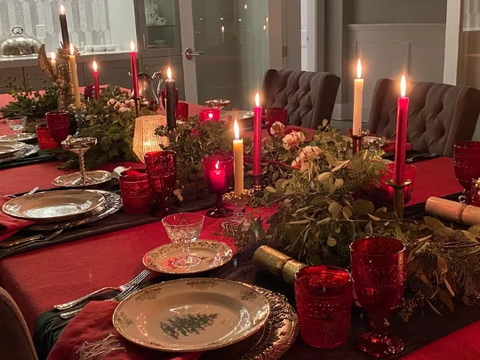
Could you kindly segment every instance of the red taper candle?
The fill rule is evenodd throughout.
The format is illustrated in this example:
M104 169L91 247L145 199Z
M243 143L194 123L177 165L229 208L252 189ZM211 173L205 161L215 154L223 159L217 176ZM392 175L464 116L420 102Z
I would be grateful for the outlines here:
M260 105L260 97L258 93L257 93L255 98L256 104L254 108L254 155L253 176L257 176L261 174L261 154L262 132L262 108Z
M396 133L395 156L395 178L396 184L403 184L405 179L404 177L405 169L406 146L407 132L408 115L409 99L406 95L406 80L403 74L401 82L401 95L398 100L397 113L397 128Z
M137 99L139 95L138 75L137 56L135 49L135 45L133 41L132 40L130 44L131 52L131 70L133 86L133 91L132 98Z
M93 70L94 84L95 96L96 100L98 100L100 96L99 76L99 74L98 69L96 61L93 61Z

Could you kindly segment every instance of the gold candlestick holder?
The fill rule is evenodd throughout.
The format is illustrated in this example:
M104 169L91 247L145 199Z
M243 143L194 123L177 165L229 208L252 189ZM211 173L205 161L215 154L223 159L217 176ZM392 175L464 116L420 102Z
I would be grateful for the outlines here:
M386 184L393 189L394 193L394 199L393 197L394 207L395 211L399 219L404 219L404 214L405 188L413 183L411 179L407 179L401 184L397 184L394 179L386 179Z
M369 135L369 131L364 131L359 134L360 135L354 135L350 130L347 134L352 140L352 146L353 152L354 154L358 154L363 148L363 139L367 136Z
M253 191L256 192L263 190L263 178L266 173L262 171L260 174L253 174L253 171L249 171L247 174L253 178Z

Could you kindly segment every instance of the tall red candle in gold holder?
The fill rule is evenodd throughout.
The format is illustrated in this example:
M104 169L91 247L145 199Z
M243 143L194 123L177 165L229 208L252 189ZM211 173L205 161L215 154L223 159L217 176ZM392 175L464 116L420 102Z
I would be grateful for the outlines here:
M99 75L98 69L96 61L93 61L93 69L94 85L95 95L95 99L98 100L100 96Z
M408 115L409 99L406 95L406 79L404 74L401 81L401 95L398 100L397 113L397 128L396 133L395 156L395 181L398 186L404 184L405 178L404 174L405 170L406 145L407 131Z
M133 84L133 93L132 95L133 99L137 99L139 95L138 75L137 56L135 49L135 45L133 41L132 40L130 44L131 52L131 72Z
M262 135L261 131L262 123L262 108L260 105L260 96L257 92L255 99L256 105L254 108L254 157L253 172L253 176L261 176L261 149Z

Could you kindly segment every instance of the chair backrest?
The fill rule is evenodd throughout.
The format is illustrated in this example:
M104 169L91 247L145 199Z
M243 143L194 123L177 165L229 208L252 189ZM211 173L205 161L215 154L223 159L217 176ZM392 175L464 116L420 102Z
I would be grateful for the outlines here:
M453 152L453 146L456 141L472 139L480 112L480 91L474 88L423 82L409 83L408 94L410 99L407 138L415 151L434 153L445 156L451 156ZM369 122L369 130L376 135L392 138L396 135L397 100L399 96L399 82L388 79L381 79L376 83Z
M285 107L287 110L290 124L316 129L321 126L324 119L331 120L337 94L340 83L340 78L334 74L319 72L310 72L291 70L281 70L269 69L265 75L263 85L263 105L265 108L272 107Z
M17 305L8 293L2 288L0 288L0 359L25 360L37 360L37 357L31 337L24 319Z

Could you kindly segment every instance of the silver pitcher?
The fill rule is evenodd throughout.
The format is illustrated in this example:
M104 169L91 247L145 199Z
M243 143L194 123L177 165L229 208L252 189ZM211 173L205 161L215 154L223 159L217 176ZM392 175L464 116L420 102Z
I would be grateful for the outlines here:
M156 72L151 76L145 73L139 73L138 76L139 94L138 94L141 107L145 107L152 111L156 112L159 107L158 89L160 89L163 82L162 73L160 72ZM156 87L154 83L158 78L158 83ZM133 95L133 89L132 92Z

